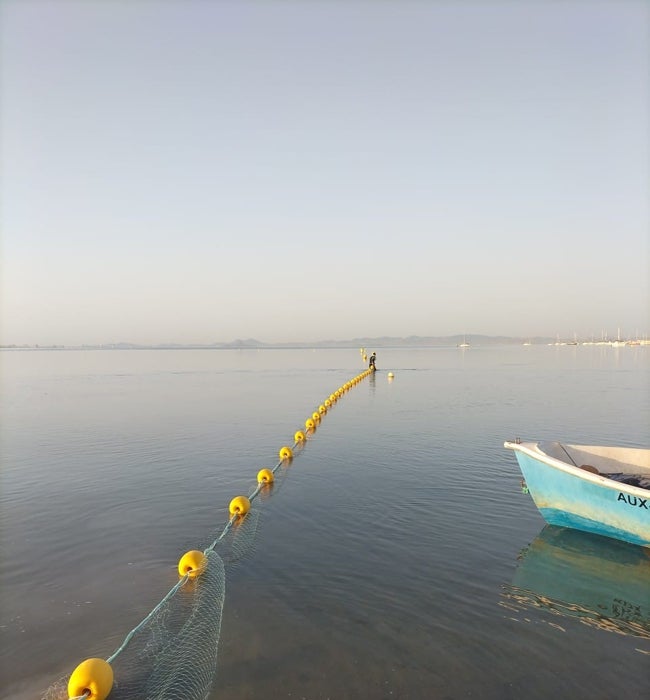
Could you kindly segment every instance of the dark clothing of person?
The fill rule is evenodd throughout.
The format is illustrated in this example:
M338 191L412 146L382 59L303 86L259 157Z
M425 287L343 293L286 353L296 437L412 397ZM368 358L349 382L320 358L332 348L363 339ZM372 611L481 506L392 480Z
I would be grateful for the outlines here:
M369 361L369 368L374 369L376 369L375 364L376 358L376 354L374 353L370 356Z

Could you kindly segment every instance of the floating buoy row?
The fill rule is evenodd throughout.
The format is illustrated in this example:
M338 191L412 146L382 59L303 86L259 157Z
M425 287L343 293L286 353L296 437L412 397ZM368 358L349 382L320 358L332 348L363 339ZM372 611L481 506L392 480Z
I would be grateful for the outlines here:
M110 664L123 650L134 635L178 589L188 581L200 577L208 565L208 555L233 526L238 519L245 517L250 510L252 502L263 489L273 484L275 473L281 466L293 459L295 449L305 444L309 436L315 432L321 421L328 411L345 393L372 373L372 369L368 369L347 382L325 399L305 422L305 431L299 430L294 433L294 447L282 446L278 453L279 461L272 469L264 468L257 473L257 487L250 496L236 496L230 501L229 508L230 518L219 537L208 547L204 551L190 550L181 557L178 564L179 581L137 627L128 634L120 647L106 660L98 658L89 658L78 665L69 678L67 691L69 700L105 700L113 688L113 670Z

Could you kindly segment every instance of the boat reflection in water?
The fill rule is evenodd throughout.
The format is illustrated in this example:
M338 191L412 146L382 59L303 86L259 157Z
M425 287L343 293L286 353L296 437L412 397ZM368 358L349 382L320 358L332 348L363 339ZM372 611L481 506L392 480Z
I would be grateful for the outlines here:
M512 584L503 586L504 607L517 611L535 609L543 609L559 616L577 618L584 624L620 634L650 639L650 549L576 530L547 525L530 545L522 550Z

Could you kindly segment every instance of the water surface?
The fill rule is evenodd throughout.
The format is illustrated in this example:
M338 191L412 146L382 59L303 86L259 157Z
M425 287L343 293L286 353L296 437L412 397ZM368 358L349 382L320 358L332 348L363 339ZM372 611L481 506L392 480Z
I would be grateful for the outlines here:
M646 550L577 533L578 547L588 551L609 578L595 577L590 591L589 577L557 548L549 554L569 566L560 604L544 605L559 589L540 579L535 598L513 598L525 572L526 592L535 587L539 541L549 536L531 498L521 493L519 468L502 441L515 438L647 447L650 416L648 385L649 347L509 347L377 349L379 372L343 395L267 496L255 503L257 527L241 559L228 565L217 673L209 698L549 698L646 698L650 665L648 606L650 563ZM277 464L277 452L330 393L364 369L358 350L14 351L2 353L2 556L0 570L3 698L35 698L89 655L106 658L177 580L176 563L185 550L203 547L225 525L230 498L253 491L257 470ZM566 605L586 609L591 599L615 598L641 608L640 626L591 624L594 615L568 614ZM635 609L619 605L603 615L635 617Z

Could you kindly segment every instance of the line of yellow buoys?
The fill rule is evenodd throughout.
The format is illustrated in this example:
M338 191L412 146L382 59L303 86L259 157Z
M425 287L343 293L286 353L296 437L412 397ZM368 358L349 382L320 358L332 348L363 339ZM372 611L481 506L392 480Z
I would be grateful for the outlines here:
M294 435L294 447L284 446L279 449L279 461L272 469L262 468L257 475L257 487L249 497L240 495L233 498L229 505L230 519L217 539L203 551L193 550L186 552L178 562L179 581L137 627L131 630L118 650L107 659L91 658L85 660L75 668L68 681L68 700L105 700L111 691L114 679L111 664L126 646L137 630L141 628L169 598L189 580L199 577L206 569L208 562L207 555L227 533L238 519L244 518L251 508L251 503L263 489L273 484L275 472L281 465L292 460L296 447L304 444L310 434L314 432L327 412L344 394L375 371L369 368L344 384L325 399L305 422L305 431L299 429Z

